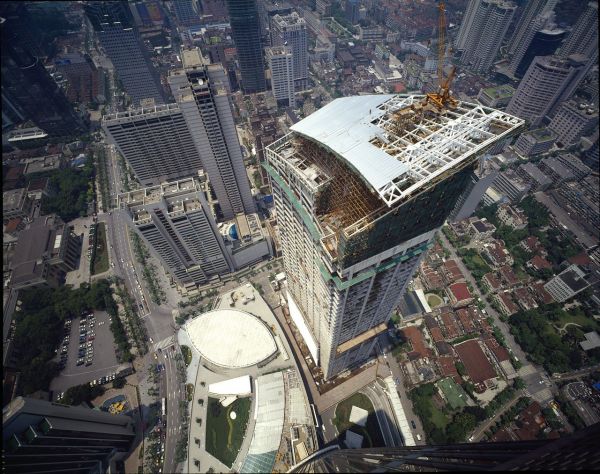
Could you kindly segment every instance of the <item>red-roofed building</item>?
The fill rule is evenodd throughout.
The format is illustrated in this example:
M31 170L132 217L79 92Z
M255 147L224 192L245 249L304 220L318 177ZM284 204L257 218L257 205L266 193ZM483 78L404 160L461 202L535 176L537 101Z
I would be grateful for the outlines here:
M481 392L485 391L486 387L491 380L497 377L495 370L480 346L478 340L471 339L456 345L454 347L460 358L471 380L474 384L477 391Z
M545 290L543 282L535 282L530 285L531 290L535 299L541 304L549 304L554 302L554 300L550 294Z
M537 237L535 236L529 236L522 241L521 241L519 245L528 252L533 253L539 253L544 250Z
M445 280L448 285L458 282L465 282L465 278L458 266L456 260L448 260L443 263L443 268Z
M548 269L551 270L552 268L552 264L547 260L539 255L536 254L535 256L526 263L527 266L535 270L539 271L544 269Z
M568 262L572 264L578 264L576 265L586 266L590 264L591 260L589 256L584 252L581 253L572 257L568 258Z
M527 310L534 309L538 307L538 305L533 297L526 288L518 288L513 291L513 298L517 303L523 310Z
M17 218L10 219L7 223L4 229L4 233L16 237L20 231L24 229L26 225L25 221L20 217L15 217Z
M513 301L509 294L505 292L495 294L493 297L499 306L502 313L508 316L518 312L519 308Z
M444 312L440 314L443 325L442 329L444 334L447 339L453 339L460 335L461 333L457 327L453 313L448 312Z
M482 253L482 256L487 260L494 266L499 267L503 265L512 265L514 261L508 250L506 248L503 241L499 240L495 240L485 248Z
M463 328L466 333L472 332L476 328L473 322L474 316L472 310L477 311L473 308L469 307L470 308L461 308L456 311L456 314Z
M506 287L513 287L516 285L521 283L519 279L510 266L506 265L499 268L498 272L504 283Z
M489 291L494 292L502 288L502 283L501 281L494 272L489 272L484 275L482 279L483 283Z
M395 85L394 83L394 93L401 93L407 90L404 84L400 83L396 83Z
M442 278L437 271L432 268L427 264L423 263L420 268L419 275L425 287L425 289L429 291L444 288L444 283Z
M422 333L417 326L407 326L400 331L405 339L409 340L411 344L412 348L413 357L411 357L412 360L423 357L431 357L431 350L427 347Z
M439 327L434 327L429 330L433 341L436 342L443 341L444 339L443 335Z
M457 308L465 306L469 304L474 300L470 292L466 283L460 282L462 283L455 283L451 285L447 288L446 292L452 303L453 307Z
M519 428L514 431L519 440L523 441L536 440L539 434L546 426L546 422L541 412L541 407L538 402L534 401L518 415L519 424Z
M489 349L494 355L498 362L510 361L510 355L508 351L505 347L501 346L495 338L488 338L483 341Z
M449 354L444 356L440 356L437 360L440 368L440 372L445 376L451 376L454 380L459 385L463 382L456 368L455 363L455 358Z

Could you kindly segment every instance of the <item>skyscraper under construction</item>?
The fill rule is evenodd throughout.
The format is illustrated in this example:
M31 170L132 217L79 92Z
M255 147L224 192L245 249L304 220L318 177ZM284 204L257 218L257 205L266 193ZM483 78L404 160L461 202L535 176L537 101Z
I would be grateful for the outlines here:
M289 134L267 147L267 162L264 166L270 175L274 194L288 288L287 298L289 312L309 351L327 379L366 361L373 350L377 334L381 333L404 291L422 254L432 243L435 235L452 209L471 176L477 157L494 144L519 130L524 122L508 114L479 105L460 102L441 110L424 104L424 96L372 95L337 99L292 127Z

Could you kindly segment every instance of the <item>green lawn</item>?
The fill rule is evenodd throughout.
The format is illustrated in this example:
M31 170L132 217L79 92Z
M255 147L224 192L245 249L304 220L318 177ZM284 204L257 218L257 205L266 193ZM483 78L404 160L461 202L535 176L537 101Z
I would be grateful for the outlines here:
M439 296L432 293L430 293L426 295L427 302L431 308L434 308L443 304L443 300Z
M562 327L567 323L574 323L578 324L583 327L586 326L590 326L594 328L594 330L599 331L600 329L600 324L593 318L587 316L581 312L576 312L572 310L565 314L562 314L558 321L554 322L555 326Z
M448 425L450 421L446 415L432 403L430 403L431 413L430 419L433 424L437 426L441 430L445 430L446 426Z
M93 268L93 275L95 275L107 271L109 267L109 261L107 244L106 233L106 227L104 223L98 223L97 228L96 249L95 256L92 268Z
M460 408L465 407L468 395L464 391L451 377L449 377L438 381L437 384L438 388L441 390L449 405L451 409L456 409Z
M350 430L364 437L362 448L381 447L385 445L374 410L374 408L369 398L365 395L361 393L356 393L336 406L334 422L339 434L338 439L344 442L346 430ZM352 405L367 410L369 414L364 428L349 421Z
M206 427L206 450L212 455L222 462L227 466L232 467L239 451L244 437L249 417L250 406L251 402L250 398L240 398L227 407L223 407L216 398L208 397L208 405ZM236 419L232 421L230 414L233 410L236 414Z

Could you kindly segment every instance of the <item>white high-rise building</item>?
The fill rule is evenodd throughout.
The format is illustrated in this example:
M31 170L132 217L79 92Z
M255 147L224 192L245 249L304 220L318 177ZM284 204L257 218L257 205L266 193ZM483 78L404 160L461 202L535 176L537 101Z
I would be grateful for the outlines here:
M482 0L470 0L468 4L462 20L458 35L455 41L455 49L462 52L465 48L467 39L470 31L472 27L476 12Z
M290 315L310 355L328 379L365 362L373 351L377 335L386 330L386 324L412 276L424 251L434 242L435 234L449 215L470 179L479 156L500 140L504 140L523 126L523 120L477 104L461 103L443 114L423 112L423 96L368 95L337 99L291 127L290 133L267 147L265 167L271 178L287 283L287 302Z
M225 71L220 64L208 64L201 55L199 50L195 48L181 53L184 68L170 72L168 81L174 96L182 112L199 154L204 169L208 175L220 205L223 219L230 219L239 214L252 214L256 210L244 164L239 141L232 113L228 90L229 84Z
M572 30L569 34L560 50L560 55L564 57L574 54L581 54L592 59L596 59L598 54L598 2L589 2L587 8L581 15L574 26Z
M556 56L539 56L534 59L518 87L506 109L507 113L513 114L529 121L532 127L539 126L544 118L552 114L560 103L570 97L582 79L586 64L587 58L580 55L574 55L567 58L560 58Z
M273 95L278 102L284 102L286 106L295 108L294 82L293 67L293 55L291 49L286 46L275 46L267 49L267 59L271 73L271 83Z
M284 16L276 15L274 16L271 22L272 27L271 36L271 41L273 46L288 46L292 49L294 72L294 82L296 91L301 91L308 88L308 54L307 31L306 21L295 12Z
M470 27L466 33L467 37L461 58L461 62L475 72L484 73L488 71L493 63L515 12L516 6L511 2L504 0L481 0L477 6Z

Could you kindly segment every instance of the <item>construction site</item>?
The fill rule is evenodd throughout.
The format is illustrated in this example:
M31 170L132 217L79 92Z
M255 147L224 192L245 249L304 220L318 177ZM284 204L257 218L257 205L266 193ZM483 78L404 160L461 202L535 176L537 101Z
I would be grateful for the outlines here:
M323 249L330 262L341 269L380 252L382 246L393 246L396 240L404 241L422 232L421 221L428 227L441 225L453 203L448 199L453 190L462 190L478 157L493 145L517 132L523 125L523 121L502 112L476 104L454 101L453 106L440 110L427 102L428 96L398 96L380 95L338 99L292 127L292 133L268 147L272 161L285 160L287 166L293 166L302 180L304 194L309 193L313 213ZM437 199L437 206L423 205ZM440 182L444 182L443 189L435 190Z

